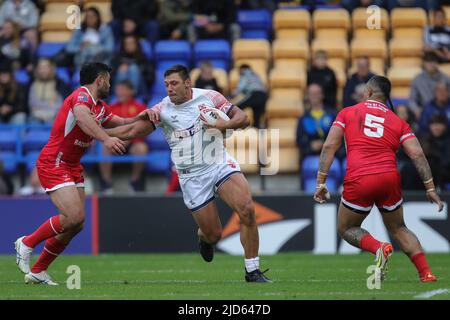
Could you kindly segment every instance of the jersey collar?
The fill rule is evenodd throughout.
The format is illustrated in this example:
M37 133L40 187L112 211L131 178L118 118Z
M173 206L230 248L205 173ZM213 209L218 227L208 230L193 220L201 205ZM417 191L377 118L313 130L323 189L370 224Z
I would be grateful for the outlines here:
M369 102L373 102L383 105L386 109L390 109L383 103L375 100L369 99L365 101Z
M97 104L97 102L93 97L91 93L87 87L85 86L80 87L83 88L88 92L88 93L92 99L95 105Z

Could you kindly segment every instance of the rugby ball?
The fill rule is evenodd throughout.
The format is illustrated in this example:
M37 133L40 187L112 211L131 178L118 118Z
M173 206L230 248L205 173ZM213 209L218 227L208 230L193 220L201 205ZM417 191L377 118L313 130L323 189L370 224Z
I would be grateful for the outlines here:
M219 118L220 118L226 121L229 121L230 119L224 112L220 110L215 108L204 107L199 109L200 113L200 117L201 121L208 125L214 126Z

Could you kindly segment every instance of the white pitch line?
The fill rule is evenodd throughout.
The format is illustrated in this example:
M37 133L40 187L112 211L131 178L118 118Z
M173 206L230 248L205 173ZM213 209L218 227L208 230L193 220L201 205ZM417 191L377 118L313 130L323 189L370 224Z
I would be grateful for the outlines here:
M437 290L428 291L417 295L413 297L415 298L418 299L428 299L434 296L442 294L450 293L450 290L448 289L435 289Z

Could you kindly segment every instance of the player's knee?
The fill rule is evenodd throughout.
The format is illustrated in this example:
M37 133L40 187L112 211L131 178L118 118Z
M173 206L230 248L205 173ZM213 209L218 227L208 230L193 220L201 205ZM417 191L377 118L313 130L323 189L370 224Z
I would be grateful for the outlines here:
M252 225L256 223L255 210L253 200L249 199L242 205L239 211L241 222L242 224L247 225Z
M222 234L222 229L215 229L217 230L213 230L207 234L205 234L206 237L208 242L211 244L215 244L219 242L221 240Z
M141 142L140 142L133 144L132 153L134 155L146 155L148 152L148 148L146 144Z
M79 230L81 231L84 225L85 218L83 210L78 212L71 215L67 217L65 225L62 227L67 230L71 230L76 231L74 230Z

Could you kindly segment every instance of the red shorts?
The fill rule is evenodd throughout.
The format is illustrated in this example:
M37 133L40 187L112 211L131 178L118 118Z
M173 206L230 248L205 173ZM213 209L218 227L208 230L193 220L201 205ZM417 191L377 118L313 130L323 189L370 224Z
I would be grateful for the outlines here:
M376 205L381 212L391 212L396 210L402 205L401 180L400 174L396 171L361 176L350 179L345 178L343 183L342 204L349 209L355 212L366 214L370 212L374 204Z
M46 192L54 191L61 188L68 186L75 186L79 188L84 188L84 178L82 174L83 168L81 165L72 167L61 165L59 167L53 166L48 166L38 165L37 170L38 176L42 186Z

